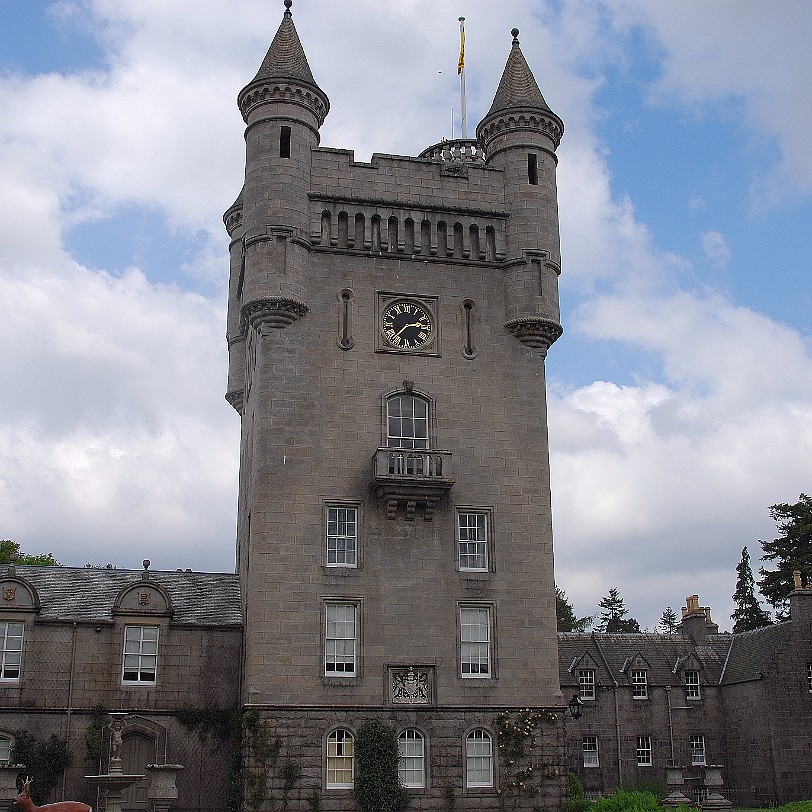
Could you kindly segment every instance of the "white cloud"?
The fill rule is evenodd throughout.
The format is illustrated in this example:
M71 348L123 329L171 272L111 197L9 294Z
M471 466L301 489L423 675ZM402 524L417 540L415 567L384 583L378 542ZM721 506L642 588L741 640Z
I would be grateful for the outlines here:
M729 264L732 257L732 252L724 236L720 232L711 230L703 233L700 236L703 251L706 257L714 268L719 269L723 269Z
M767 505L793 499L812 475L812 370L808 343L798 332L694 282L693 268L637 215L634 200L617 195L612 186L612 160L600 143L596 126L611 112L595 107L605 67L632 62L626 33L643 23L663 61L653 97L691 115L738 116L746 133L736 149L759 157L769 141L769 162L753 164L754 195L767 202L781 190L803 195L812 189L809 112L803 83L809 74L808 4L716 4L643 2L545 4L537 2L464 0L445 23L430 0L388 4L357 0L340 4L296 3L293 14L317 80L332 100L321 144L354 149L361 160L374 151L414 154L449 134L449 111L457 102L458 15L466 16L470 132L488 108L506 57L514 24L546 99L567 123L558 173L564 261L562 288L579 306L567 316L565 341L589 340L616 353L618 378L576 387L564 376L551 387L550 406L557 575L580 614L591 612L611 585L618 585L634 615L653 626L663 608L697 591L725 626L741 547L773 532ZM117 564L229 568L232 560L239 419L225 403L224 283L227 239L219 217L239 191L243 168L242 122L235 104L236 91L253 76L281 17L262 0L93 1L63 5L101 39L106 68L68 75L0 77L0 210L7 226L0 231L0 341L7 350L0 358L0 533L71 563L112 560ZM199 235L199 249L181 270L177 285L155 284L134 264L122 275L85 267L65 251L65 235L77 222L107 218L130 205L160 212L175 233ZM737 269L723 235L708 231L702 238L708 260ZM644 375L628 350L656 360Z

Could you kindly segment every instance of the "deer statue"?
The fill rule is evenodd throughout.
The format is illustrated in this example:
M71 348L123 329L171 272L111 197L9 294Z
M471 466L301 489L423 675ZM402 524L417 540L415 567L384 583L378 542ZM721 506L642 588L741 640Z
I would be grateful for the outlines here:
M65 801L47 804L39 807L35 806L30 796L30 787L33 782L28 776L23 783L22 789L19 795L14 799L14 803L20 807L23 812L92 812L92 808L88 805L84 803L75 801Z

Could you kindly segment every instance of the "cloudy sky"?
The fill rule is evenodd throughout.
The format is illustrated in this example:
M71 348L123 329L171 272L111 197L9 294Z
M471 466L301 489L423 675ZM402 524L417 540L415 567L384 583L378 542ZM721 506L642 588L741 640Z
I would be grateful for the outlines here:
M557 580L584 616L617 585L632 615L653 629L666 605L677 608L694 592L728 630L736 566L745 543L757 564L760 539L775 535L767 506L812 490L812 106L812 5L805 0L704 2L659 0L463 0L455 1L296 0L292 11L315 77L332 101L321 144L354 150L361 161L375 152L413 155L451 133L452 109L458 105L458 15L466 16L469 132L489 107L510 47L512 26L549 104L566 122L559 169L563 265L561 288L564 334L548 358ZM239 418L224 401L227 238L220 217L240 188L245 151L235 93L252 78L282 17L282 0L5 0L0 46L0 537L16 539L27 552L51 551L63 564L106 563L135 568L148 557L156 568L233 569Z

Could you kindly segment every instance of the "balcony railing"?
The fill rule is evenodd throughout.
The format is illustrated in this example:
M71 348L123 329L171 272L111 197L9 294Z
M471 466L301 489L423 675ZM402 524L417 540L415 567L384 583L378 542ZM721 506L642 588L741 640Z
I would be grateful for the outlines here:
M399 504L405 505L406 519L413 519L418 504L425 505L425 520L431 520L434 510L442 495L454 485L452 470L452 453L448 451L379 448L373 458L373 479L372 484L376 497L387 504L387 516L394 519Z

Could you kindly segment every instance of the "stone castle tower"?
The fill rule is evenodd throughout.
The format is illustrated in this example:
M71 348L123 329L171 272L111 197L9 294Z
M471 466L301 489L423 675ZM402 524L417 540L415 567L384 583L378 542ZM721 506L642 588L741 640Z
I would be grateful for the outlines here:
M519 708L560 709L544 366L547 349L560 336L557 279L560 272L555 153L564 125L547 105L521 52L517 31L491 108L477 128L476 140L442 142L414 158L378 155L361 164L351 151L319 147L319 132L330 102L313 77L286 0L284 17L257 74L237 96L246 127L246 169L243 190L224 218L232 242L227 339L230 356L227 399L242 417L238 550L245 627L242 700L281 742L282 753L303 769L297 793L319 793L325 810L353 809L357 735L365 721L377 718L395 727L401 752L401 777L418 809L438 809L453 796L458 810L497 808L516 768L500 757L498 729ZM563 752L562 722L546 720L528 757L549 804L559 798ZM268 785L279 790L281 779L271 770Z

